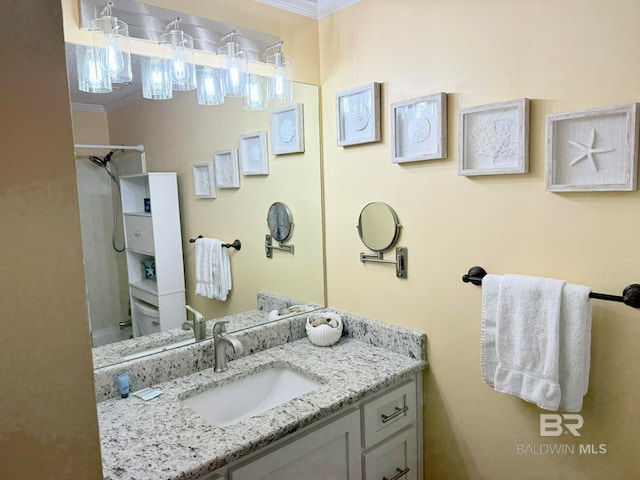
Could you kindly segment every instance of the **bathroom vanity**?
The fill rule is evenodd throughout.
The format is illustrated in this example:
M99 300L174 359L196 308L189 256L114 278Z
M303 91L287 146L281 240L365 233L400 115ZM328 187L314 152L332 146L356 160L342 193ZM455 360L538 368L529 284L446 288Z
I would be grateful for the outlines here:
M151 379L162 368L163 355L171 357L166 380L160 381L156 377L150 382L164 394L147 402L135 397L107 399L98 403L104 474L104 479L226 479L230 480L308 478L330 478L422 479L422 371L426 366L426 336L421 333L340 312L345 325L344 337L332 347L316 347L304 336L305 315L286 319L237 333L237 338L245 345L245 355L230 361L227 372L217 373L203 364L210 353L208 341L148 358L116 365L96 374L97 397L114 396L105 392L105 377L127 370L133 374L132 390L148 386L144 379ZM286 368L316 380L319 384L315 389L266 411L225 426L214 425L186 405L184 400L204 390L216 388L274 366ZM180 366L181 360L194 368Z

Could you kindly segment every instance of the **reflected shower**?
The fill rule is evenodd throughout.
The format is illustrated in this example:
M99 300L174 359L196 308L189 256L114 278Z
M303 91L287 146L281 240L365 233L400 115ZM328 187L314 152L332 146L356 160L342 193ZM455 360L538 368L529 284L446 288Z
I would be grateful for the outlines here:
M102 159L96 156L90 156L88 157L91 162L100 167L105 169L105 170L109 175L114 182L119 186L118 178L111 170L108 165L111 160L111 156L115 153L115 151L111 151Z
M115 251L119 253L123 252L125 250L124 239L122 248L116 245L116 235L118 220L122 216L121 208L119 179L117 173L117 169L113 172L110 166L111 158L115 151L116 150L112 150L103 158L96 156L88 156L88 159L95 165L104 169L116 185L117 196L112 196L113 210L112 235L112 246Z

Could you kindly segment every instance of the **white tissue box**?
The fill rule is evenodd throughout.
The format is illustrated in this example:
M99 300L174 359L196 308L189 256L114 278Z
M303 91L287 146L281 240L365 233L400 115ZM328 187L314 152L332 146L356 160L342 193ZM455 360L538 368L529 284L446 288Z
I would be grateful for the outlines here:
M311 314L307 317L306 326L306 331L309 338L312 343L318 346L329 346L335 344L341 337L343 330L343 324L340 315L328 312ZM323 320L325 322L317 322ZM316 326L312 325L319 324ZM335 324L335 326L330 325Z

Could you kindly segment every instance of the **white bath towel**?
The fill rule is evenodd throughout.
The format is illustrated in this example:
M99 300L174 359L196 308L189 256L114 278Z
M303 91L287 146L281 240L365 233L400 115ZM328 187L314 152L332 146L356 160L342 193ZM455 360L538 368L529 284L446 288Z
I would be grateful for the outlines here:
M590 288L582 285L566 284L563 289L561 310L560 337L559 380L561 392L560 410L568 412L578 412L582 409L583 399L587 392L589 379L592 312L591 302L589 298Z
M232 287L232 283L228 249L223 247L221 240L210 238L198 238L195 243L195 266L196 286L195 293L204 297L225 301L229 292Z
M588 287L566 285L563 281L543 278L514 275L488 275L483 278L482 335L482 377L484 382L499 391L517 396L533 403L544 409L556 411L560 408L570 411L579 411L588 383L591 312Z

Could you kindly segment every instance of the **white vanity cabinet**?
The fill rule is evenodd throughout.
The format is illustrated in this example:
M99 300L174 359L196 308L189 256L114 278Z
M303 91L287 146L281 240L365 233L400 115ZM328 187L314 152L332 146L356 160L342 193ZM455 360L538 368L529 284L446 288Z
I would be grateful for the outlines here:
M296 480L314 478L314 472L321 473L322 479L348 480L361 478L359 411L355 410L327 423L266 453L258 458L236 468L230 469L228 476L229 480Z
M423 480L422 425L422 390L421 373L411 378L365 398L357 404L324 420L255 453L249 457L206 476L201 480L359 480Z
M185 301L185 288L182 243L177 185L177 174L173 172L157 172L120 177L120 188L122 207L132 321L135 336L180 327L186 318Z

